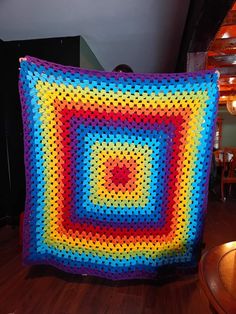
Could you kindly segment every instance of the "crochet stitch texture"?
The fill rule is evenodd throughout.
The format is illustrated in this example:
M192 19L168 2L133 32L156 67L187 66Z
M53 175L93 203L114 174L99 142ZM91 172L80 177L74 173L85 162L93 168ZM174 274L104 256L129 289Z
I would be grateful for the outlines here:
M19 86L21 99L24 130L26 182L27 186L24 228L24 263L29 264L49 264L71 273L88 274L116 280L142 278L156 278L162 266L187 266L196 264L196 250L200 243L207 198L209 168L211 157L218 98L218 74L214 71L174 74L141 74L92 71L59 65L27 56L21 63Z

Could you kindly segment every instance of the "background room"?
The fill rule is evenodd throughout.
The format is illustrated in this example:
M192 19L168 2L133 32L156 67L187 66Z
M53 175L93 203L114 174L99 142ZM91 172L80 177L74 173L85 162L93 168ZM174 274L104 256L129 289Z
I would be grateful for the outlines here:
M235 268L236 236L236 4L234 0L133 0L127 1L103 0L99 1L85 0L58 1L2 0L0 4L0 40L2 79L1 84L0 147L1 174L0 205L0 313L169 313L210 313L214 307L218 312L236 309L236 272ZM120 64L122 69L130 69L134 72L126 75L132 79L132 75L143 75L148 78L157 73L186 73L217 70L220 74L219 83L219 98L213 144L206 154L211 157L211 166L209 170L209 184L204 195L207 201L207 210L203 220L203 234L200 238L196 255L200 266L195 268L190 274L181 270L173 280L167 268L164 278L156 281L142 280L112 281L103 276L86 276L65 272L48 265L27 266L22 264L22 248L28 240L24 239L24 228L28 222L24 220L27 186L26 182L27 164L24 151L28 141L24 139L27 122L23 125L23 115L18 87L20 63L19 58L30 56L65 66L77 67L91 71L104 78L102 87L106 86L105 75L123 79L127 73L117 73L113 70ZM228 256L220 269L212 267L218 263L213 261L209 266L206 255L219 245L223 245L214 256L223 260L222 256ZM220 283L217 291L212 292L208 280ZM115 177L120 185L124 185L119 177L122 170L116 167ZM124 167L128 178L131 171L126 163ZM170 81L164 79L167 89Z

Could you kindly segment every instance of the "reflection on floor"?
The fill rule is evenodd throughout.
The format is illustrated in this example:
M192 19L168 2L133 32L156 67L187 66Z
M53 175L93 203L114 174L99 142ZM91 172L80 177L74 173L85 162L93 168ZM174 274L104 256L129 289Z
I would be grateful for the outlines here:
M190 276L180 281L161 285L144 283L140 281L136 283L119 285L99 279L71 275L58 271L51 267L45 267L41 266L29 268L22 266L20 252L18 245L18 230L3 226L0 230L0 243L1 247L0 262L0 313L12 313L21 314L34 313L39 314L48 313L53 314L66 313L86 314L111 313L137 314L142 313L179 314L183 313L200 314L211 313L205 296L199 285L197 275ZM225 203L220 202L214 195L210 195L209 206L205 227L204 238L207 248L229 241L236 240L236 199L231 198Z

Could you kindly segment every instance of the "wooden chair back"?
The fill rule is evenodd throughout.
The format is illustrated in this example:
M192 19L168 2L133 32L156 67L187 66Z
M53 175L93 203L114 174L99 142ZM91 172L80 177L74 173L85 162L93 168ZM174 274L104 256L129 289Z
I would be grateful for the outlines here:
M231 185L236 183L236 147L225 147L223 151L223 165L221 179L221 196L222 200L225 200L224 190L224 186L225 184L229 184L229 193L231 193Z
M236 177L236 147L225 147L223 153L223 168L222 175L227 178L232 177L232 178Z

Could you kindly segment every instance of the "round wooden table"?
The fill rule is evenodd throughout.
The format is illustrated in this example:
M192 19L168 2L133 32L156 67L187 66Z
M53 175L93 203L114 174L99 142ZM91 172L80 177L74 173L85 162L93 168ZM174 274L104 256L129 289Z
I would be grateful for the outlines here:
M199 274L201 285L207 296L210 304L218 313L236 314L236 241L220 245L206 252L202 257L199 266Z

